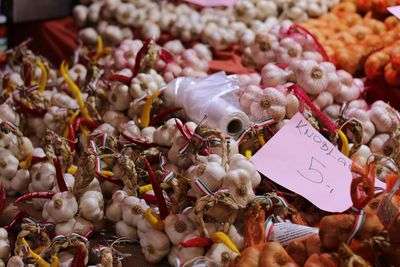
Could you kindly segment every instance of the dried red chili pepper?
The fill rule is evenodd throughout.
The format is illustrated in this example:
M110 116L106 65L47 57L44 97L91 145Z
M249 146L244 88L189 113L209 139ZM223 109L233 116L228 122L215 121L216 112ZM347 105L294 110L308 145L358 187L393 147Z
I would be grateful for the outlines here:
M81 117L77 117L79 118L76 118L74 125L75 132L78 131L80 126L83 125L87 127L92 130L96 128L98 126L97 123L86 118Z
M157 126L160 121L164 120L165 117L172 113L180 111L183 108L169 108L171 109L166 109L160 112L154 117L152 118L150 122L150 126Z
M6 196L4 188L2 184L0 184L0 216L5 207L6 203Z
M148 160L146 159L145 158L145 163L153 189L156 199L157 197L157 202L159 209L160 214L160 218L163 220L168 216L169 212L167 208L166 202L162 192L162 190L158 182L154 172Z
M351 197L353 204L354 208L360 209L364 208L368 203L374 196L375 189L374 185L375 175L375 163L371 163L366 170L354 163L352 165L352 173L353 179L351 183Z
M69 145L71 152L74 152L75 150L75 141L76 137L75 134L75 130L72 123L69 123L68 126L68 135Z
M88 238L91 234L92 236L92 234L94 231L94 227L91 227L87 232L83 234L83 237Z
M13 100L15 104L20 112L25 114L30 115L37 117L43 117L46 113L47 112L45 109L38 107L30 107L26 104L19 100L16 96L16 94L13 95Z
M47 161L47 157L46 156L42 157L32 156L31 163L31 165L33 165L37 163Z
M192 239L182 242L181 241L180 246L187 248L185 247L206 247L211 246L212 242L211 238L203 237L197 237Z
M23 218L31 216L25 211L20 211L13 219L8 225L2 227L8 231L9 231L23 219Z
M132 78L124 75L118 74L112 74L109 79L111 81L118 81L122 83L127 84L127 85L130 84L131 79Z
M142 198L147 202L151 204L157 204L158 202L157 203L157 199L154 195L148 194L144 193L146 194L142 194Z
M22 75L24 82L25 87L29 87L31 85L32 81L32 66L30 62L26 61L23 62L22 71Z
M68 191L68 188L65 181L62 170L61 165L61 163L57 155L53 160L54 166L55 166L56 174L56 178L58 186L59 186L60 192L63 192Z
M174 57L170 52L164 49L160 49L162 50L159 53L159 55L160 59L167 63L175 62Z
M135 65L132 70L132 74L131 80L136 77L140 68L142 58L143 58L148 51L153 40L153 39L150 38L146 40L141 48L138 52L135 59Z
M19 203L33 198L38 198L51 199L55 194L55 192L50 192L50 191L48 192L35 192L27 193L23 195L15 200L15 203Z
M76 247L74 257L71 263L70 267L85 267L84 260L85 259L85 255L83 251L78 247Z

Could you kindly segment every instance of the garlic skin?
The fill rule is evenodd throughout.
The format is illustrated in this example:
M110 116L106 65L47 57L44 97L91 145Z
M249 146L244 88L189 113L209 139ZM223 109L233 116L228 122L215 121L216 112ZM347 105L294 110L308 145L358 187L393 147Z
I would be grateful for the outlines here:
M357 99L359 100L354 100L349 102L347 108L350 109L356 108L357 109L362 109L367 110L368 108L368 103L363 99Z
M86 67L81 64L75 64L75 65L71 67L68 71L68 74L73 81L78 82L84 82L86 78L87 74L87 70Z
M293 39L289 37L286 37L281 40L278 49L277 47L275 51L276 53L276 59L277 63L282 64L288 64L294 60L298 59L302 56L302 52L303 52L302 46Z
M300 103L297 97L293 93L289 93L286 97L286 117L290 119L291 118L298 112L300 111Z
M157 74L157 75L150 73L139 73L136 77L132 79L129 90L130 94L133 98L139 98L146 95L146 94L150 94L154 93L157 89L161 88L164 84L158 82L157 80L161 78L162 80L162 77Z
M4 228L0 228L0 259L6 260L10 255L10 244L8 238L8 232Z
M122 218L122 208L121 206L124 199L128 196L126 192L122 190L118 190L113 193L111 201L107 207L105 213L106 218L111 221L113 222L117 222L121 220Z
M58 255L59 260L59 264L58 267L69 267L72 263L74 256L75 255L70 252L66 251L61 251Z
M163 45L164 48L175 55L178 55L182 53L185 49L185 48L180 40L176 39L175 40L171 40L167 42Z
M355 100L360 96L361 90L354 81L352 75L344 70L338 70L336 73L340 81L341 85L341 87L338 93L334 95L334 98L336 102L341 103L348 102L354 100Z
M4 103L0 105L0 119L4 121L8 121L14 124L15 125L19 125L20 121L19 115L8 105L8 104Z
M52 96L51 100L51 104L62 108L74 109L78 109L78 105L76 100L72 98L68 95L64 93L56 93Z
M193 165L189 168L187 172L187 176L191 181L191 188L195 194L197 198L198 198L206 194L200 190L196 185L196 181L198 178L202 182L213 192L217 191L221 186L223 182L223 176L225 175L225 171L223 167L219 164L215 162L210 162L206 164Z
M15 157L19 160L23 160L25 159L27 155L29 155L33 153L33 145L31 141L28 137L23 136L22 138L21 136L22 147L20 147L17 142L11 145L10 145L9 149Z
M379 134L374 136L371 141L369 145L370 148L372 152L373 153L381 155L385 155L388 156L387 150L390 150L390 147L388 145L388 141L391 139L389 134L385 133L381 134Z
M255 196L255 195L252 189L252 184L249 173L245 170L238 169L227 172L223 179L223 187L229 188L229 191L241 207L245 207Z
M75 21L78 26L78 27L82 27L85 25L89 11L88 7L87 7L84 5L78 4L80 5L76 5L73 9L73 16Z
M78 39L82 41L84 44L89 45L95 45L97 41L98 34L94 28L90 27L82 29L78 33Z
M137 240L138 236L137 235L137 231L135 227L130 226L123 221L118 221L115 225L115 229L116 233L118 236L127 238L132 241Z
M371 106L371 110L369 111L369 115L371 120L374 124L377 131L377 132L382 133L389 133L394 131L398 128L400 123L397 112L396 110L386 103L382 101L377 101Z
M117 44L121 43L123 40L123 34L120 27L113 25L108 25L105 29L103 36L104 36L105 41L114 45Z
M134 67L135 63L135 59L138 52L143 45L142 41L140 40L124 40L120 45L115 51L113 55L115 66L118 69L128 68L131 69Z
M172 145L174 141L180 134L180 133L176 125L176 123L175 119L169 119L169 120L155 130L153 134L153 138L154 142L160 145L165 146L172 146Z
M123 111L127 109L128 109L129 105L132 100L131 96L129 93L129 88L127 85L121 84L116 84L112 86L111 91L108 96L108 100L112 105L115 110L119 111Z
M13 155L9 150L1 148L0 151L0 176L4 178L9 180L13 178L16 174L18 169L18 166L19 162L17 158L13 156Z
M189 168L192 164L192 160L188 157L179 153L179 151L183 146L186 142L186 140L183 136L180 136L176 137L171 147L168 152L167 157L170 162L183 169L185 169Z
M60 125L60 124L64 124L67 121L68 117L68 110L64 108L59 108L55 106L51 106L47 111L43 119L44 125L51 130L57 132Z
M272 87L285 84L287 82L290 75L290 72L277 66L276 64L272 63L268 63L263 67L261 71L262 83L264 85Z
M156 128L151 126L150 127L146 127L141 130L141 135L142 139L147 142L152 143L154 142L154 133L156 130Z
M123 124L128 122L129 120L129 118L128 117L124 115L124 113L116 111L109 110L104 113L103 117L102 117L104 122L109 124L115 128L118 128L118 126L123 125Z
M351 156L351 160L361 165L362 166L366 167L368 159L373 161L373 157L369 157L373 154L372 153L369 147L365 145L361 145L361 147ZM353 145L354 144L350 144L349 147L351 149Z
M291 68L294 72L296 77L296 81L308 94L313 95L317 95L328 88L329 82L328 74L332 72L326 65L320 64L313 60L298 60L291 63Z
M340 114L341 106L337 104L332 104L324 109L323 111L330 119L334 121L338 118Z
M117 21L121 24L127 26L132 26L135 20L135 16L137 15L135 5L131 3L122 3L118 5L115 11L115 17Z
M143 199L140 199L136 197L131 196L127 196L129 197L124 198L122 202L121 201L122 218L124 222L131 226L136 227L139 221L143 216L145 212L149 207Z
M58 235L67 235L67 236L73 233L77 233L82 235L88 232L93 226L93 224L85 219L79 216L75 216L75 217L65 222L58 223L56 224L55 233Z
M78 204L74 196L71 192L65 191L66 192L56 193L51 200L45 203L43 208L42 215L44 219L53 222L57 223L64 222L68 221L73 218L78 211Z
M267 32L258 32L256 34L254 44L250 46L250 50L251 56L257 68L261 68L266 64L271 63L276 61L276 57L275 50L279 48L279 43L278 38L274 35Z
M24 169L19 169L14 177L11 179L10 184L11 190L12 190L18 193L22 194L26 193L30 182L30 174L28 170Z
M170 243L167 235L160 231L155 230L151 229L141 237L140 242L141 248L147 262L154 264L162 260L164 256L168 255L170 247Z
M346 111L346 116L350 118L354 118L361 122L363 129L362 145L363 144L367 144L375 134L375 127L373 123L371 121L369 116L368 111L367 111L360 109L351 109ZM354 138L350 131L347 131L347 134L351 140Z
M160 38L161 34L161 31L158 25L150 21L145 21L145 22L142 26L141 31L144 39L152 38L153 39L156 41Z
M334 100L333 96L328 91L324 91L316 97L313 101L314 104L321 110L330 105L333 104Z
M238 153L229 157L228 166L229 164L229 169L230 171L235 170L243 170L247 171L250 177L252 188L256 188L259 184L261 181L261 177L254 165L251 161L247 160L247 158L243 155Z
M19 256L13 256L9 258L7 262L7 267L25 267L25 265L21 257Z
M250 118L254 121L259 121L272 118L276 122L283 120L286 114L286 104L287 104L285 95L280 91L274 88L270 87L266 88L262 91L262 94L257 97L255 102L250 105Z
M205 255L205 256L210 258L216 262L217 266L229 266L238 255L238 254L229 249L225 244L221 243L214 243L209 249Z
M179 245L179 243L183 240L185 236L192 232L195 228L193 224L190 219L186 216L182 214L170 214L165 218L164 225L165 225L164 230L171 242L175 245Z
M95 191L86 191L81 197L79 203L79 210L82 216L86 219L93 222L100 221L103 219L104 214L103 209L104 211L104 202L103 195L101 192Z

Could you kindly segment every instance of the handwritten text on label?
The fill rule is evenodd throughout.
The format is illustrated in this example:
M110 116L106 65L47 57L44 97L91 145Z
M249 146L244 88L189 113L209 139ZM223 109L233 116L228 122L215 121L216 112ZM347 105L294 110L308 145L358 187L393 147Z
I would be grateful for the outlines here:
M279 184L301 195L310 201L320 209L332 212L342 212L352 206L350 194L350 186L352 177L350 169L351 167L351 160L346 157L322 135L312 127L302 115L298 113L264 146L251 159L256 166L257 170Z

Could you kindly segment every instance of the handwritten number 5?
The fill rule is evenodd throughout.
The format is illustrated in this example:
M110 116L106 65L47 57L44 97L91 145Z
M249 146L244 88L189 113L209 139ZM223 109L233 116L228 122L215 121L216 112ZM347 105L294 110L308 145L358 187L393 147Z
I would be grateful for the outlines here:
M309 173L309 175L305 175L298 170L297 169L297 173L303 177L311 182L316 183L322 183L324 179L323 174L321 171L321 168L326 168L326 166L318 160L312 156L311 159L311 161L308 169Z

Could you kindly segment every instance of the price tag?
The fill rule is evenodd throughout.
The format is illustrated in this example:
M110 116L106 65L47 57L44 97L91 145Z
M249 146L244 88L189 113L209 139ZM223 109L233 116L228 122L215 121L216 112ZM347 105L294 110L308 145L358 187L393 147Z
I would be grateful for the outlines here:
M281 223L276 223L274 224L270 240L274 240L279 242L282 246L285 246L295 240L300 240L305 239L310 236L314 234L319 233L319 229L317 228L311 227L295 224L284 222L279 222Z
M393 7L388 7L387 10L395 16L400 19L400 6L391 6Z
M185 2L186 2L198 5L204 7L223 6L232 6L238 1L236 0L185 0Z
M265 144L250 160L256 165L257 170L275 182L296 193L301 195L310 201L320 209L331 212L343 212L352 206L352 202L350 194L350 188L352 177L350 169L352 161L346 157L332 144L308 123L308 121L298 112L288 123Z

